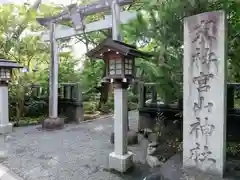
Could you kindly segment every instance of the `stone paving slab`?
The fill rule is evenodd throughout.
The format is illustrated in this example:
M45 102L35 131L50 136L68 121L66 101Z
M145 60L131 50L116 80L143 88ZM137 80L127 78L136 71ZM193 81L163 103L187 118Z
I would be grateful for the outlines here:
M141 180L152 171L145 163L147 141L143 139L143 137L139 136L140 144L128 148L134 153L134 159L136 166L132 174L117 174L108 171L108 154L113 151L113 146L110 142L110 135L113 130L113 121L112 117L105 117L105 118L77 125L73 124L66 125L65 129L54 131L43 131L38 128L38 126L33 126L17 128L6 138L6 146L8 150L8 158L2 161L2 165L6 167L24 180L109 180ZM129 115L130 128L136 130L137 130L137 112L130 112Z

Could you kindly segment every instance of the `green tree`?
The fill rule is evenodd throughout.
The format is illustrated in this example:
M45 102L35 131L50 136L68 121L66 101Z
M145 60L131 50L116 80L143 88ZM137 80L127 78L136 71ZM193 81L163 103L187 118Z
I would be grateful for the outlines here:
M40 37L28 35L25 32L33 30L36 31L44 30L36 21L36 17L44 15L47 16L51 11L51 13L59 11L59 7L42 5L37 13L33 7L28 7L28 5L23 5L5 4L0 6L1 15L0 20L1 24L0 29L0 53L3 58L14 60L21 64L23 66L29 70L25 74L18 70L14 70L14 75L10 87L10 101L14 102L11 107L11 111L17 121L27 113L29 108L26 107L25 100L31 96L29 88L32 84L39 84L44 85L44 88L47 89L48 83L49 73L46 73L48 70L50 60L49 47L46 43L41 42ZM60 82L72 82L78 81L78 72L74 70L76 62L71 55L71 53L65 52L60 52L59 55L60 59L59 78ZM60 42L61 47L65 45L64 42ZM35 9L40 5L38 4L34 4ZM35 104L37 102L31 101ZM52 11L48 10L52 8Z
M140 66L146 77L143 79L150 81L158 82L159 85L158 90L166 101L171 101L180 95L181 95L181 87L180 83L182 82L182 67L183 51L182 47L183 43L183 19L185 17L209 11L218 10L222 9L226 11L229 25L228 42L229 50L228 54L229 70L229 81L240 81L239 70L239 57L237 54L240 47L239 43L240 37L239 29L240 31L240 1L236 0L217 0L213 1L203 0L172 0L154 1L140 0L141 8L141 14L139 14L138 19L125 27L125 34L126 40L130 40L130 42L137 42L143 49L146 48L155 55L154 59L146 60L151 62L151 63L141 65L141 61L140 61ZM155 67L150 65L155 63Z

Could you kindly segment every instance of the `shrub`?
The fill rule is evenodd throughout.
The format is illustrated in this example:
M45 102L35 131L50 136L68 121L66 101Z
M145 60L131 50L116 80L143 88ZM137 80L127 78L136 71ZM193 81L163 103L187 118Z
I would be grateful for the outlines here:
M83 102L84 113L88 114L92 114L96 112L97 111L98 103L94 101L89 101L87 102Z

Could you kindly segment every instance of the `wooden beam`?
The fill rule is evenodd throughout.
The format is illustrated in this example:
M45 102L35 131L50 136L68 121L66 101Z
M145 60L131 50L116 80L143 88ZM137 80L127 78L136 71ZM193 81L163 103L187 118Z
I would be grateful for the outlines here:
M85 32L86 33L87 33L100 30L107 29L112 27L112 15L107 15L105 19L103 20L101 20L87 24L86 23ZM63 39L68 38L84 33L83 31L77 31L73 28L70 28L66 26L60 25L58 25L56 29L56 39ZM137 15L136 12L123 11L120 16L121 22L121 24L125 24L129 22L131 20L135 19ZM49 35L49 31L45 31L47 32L42 33L42 40L45 41L49 41L50 39Z
M66 7L63 11L58 14L54 16L44 18L43 17L42 22L39 23L43 25L46 23L50 21L57 22L64 20L71 20L70 14L72 14L69 12L75 13L79 13L85 17L89 15L107 11L111 9L111 6L112 0L111 1L107 0L100 0L95 2L94 2L91 4L77 6L77 4L71 4ZM134 0L118 0L118 4L121 6L132 4Z

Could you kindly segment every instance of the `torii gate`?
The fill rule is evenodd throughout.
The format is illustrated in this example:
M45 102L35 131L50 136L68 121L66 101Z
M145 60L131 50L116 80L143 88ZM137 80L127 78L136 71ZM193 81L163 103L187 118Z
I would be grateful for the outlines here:
M112 27L112 38L115 40L121 40L120 29L120 24L126 24L130 20L136 18L136 12L132 13L127 11L123 12L120 12L120 6L131 4L135 0L101 0L89 5L77 6L77 4L72 4L66 7L68 8L57 15L52 17L42 18L37 19L40 24L44 26L48 26L51 30L42 34L42 39L45 41L50 41L51 57L49 76L49 119L58 119L58 51L57 40L60 39L69 38L76 35L89 32L106 29ZM84 17L97 13L107 11L111 9L113 15L106 16L106 19L91 23L88 24L84 27L83 21ZM71 20L73 23L75 28L70 28L66 26L60 25L55 25L64 20Z

